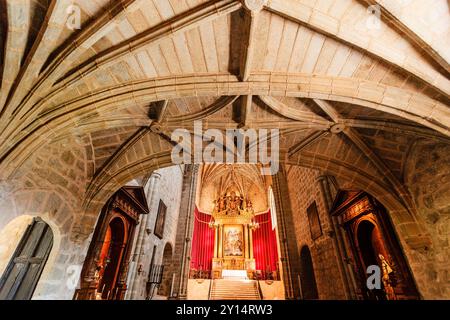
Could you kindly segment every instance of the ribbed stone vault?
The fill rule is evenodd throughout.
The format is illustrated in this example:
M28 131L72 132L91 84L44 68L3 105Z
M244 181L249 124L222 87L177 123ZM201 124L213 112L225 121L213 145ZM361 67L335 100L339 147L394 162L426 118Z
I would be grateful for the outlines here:
M412 247L423 248L429 244L430 233L423 227L416 196L409 188L411 161L418 158L417 146L431 146L448 153L450 140L450 87L449 72L450 23L447 0L410 0L407 5L392 1L370 0L252 0L118 0L28 1L6 0L0 2L0 184L5 211L14 206L25 193L38 198L37 192L53 194L48 206L53 209L67 207L68 218L60 218L61 226L72 232L71 238L82 241L91 233L99 210L112 193L130 180L141 177L158 168L171 165L171 132L179 127L193 131L193 121L202 120L204 129L255 128L280 128L281 163L311 167L341 178L353 187L369 191L388 207L404 242L409 239ZM374 30L368 22L371 17L367 9L368 5L378 5L381 11L381 19ZM80 28L69 28L70 4L80 10ZM59 163L65 163L70 169L54 169Z

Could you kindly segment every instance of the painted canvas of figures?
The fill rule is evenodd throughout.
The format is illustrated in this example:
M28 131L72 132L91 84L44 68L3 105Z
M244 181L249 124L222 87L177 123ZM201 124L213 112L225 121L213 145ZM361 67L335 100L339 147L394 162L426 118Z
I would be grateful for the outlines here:
M224 226L224 252L225 256L239 257L243 256L243 233L242 226Z

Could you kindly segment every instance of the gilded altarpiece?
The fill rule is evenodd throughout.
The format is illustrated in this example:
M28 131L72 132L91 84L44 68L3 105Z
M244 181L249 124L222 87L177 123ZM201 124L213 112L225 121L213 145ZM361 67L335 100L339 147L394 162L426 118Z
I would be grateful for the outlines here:
M257 227L254 221L254 211L251 201L233 192L218 198L215 202L214 210L212 214L213 218L210 226L215 229L215 238L214 255L212 267L212 278L222 278L222 270L246 270L248 278L253 278L255 271L255 260L253 255L252 230Z

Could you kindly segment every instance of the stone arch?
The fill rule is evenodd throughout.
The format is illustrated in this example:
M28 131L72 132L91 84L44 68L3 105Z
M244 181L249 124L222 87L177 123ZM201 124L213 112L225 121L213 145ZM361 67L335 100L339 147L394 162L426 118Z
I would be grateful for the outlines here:
M45 140L50 140L56 137L56 131L60 134L69 131L78 126L79 116L94 111L109 110L113 108L124 108L133 104L147 104L154 101L180 96L187 97L219 95L244 95L248 94L259 95L282 96L328 100L355 104L396 115L433 129L447 136L450 136L446 106L443 104L424 95L395 87L373 83L366 80L316 75L272 73L261 73L250 76L249 82L239 82L236 76L220 74L213 74L190 76L163 77L136 83L125 83L115 87L107 88L110 95L105 96L105 88L67 102L64 108L54 108L43 116L30 124L26 133L20 133L20 137L12 147L0 157L2 176L9 177L14 167L11 163L22 163L29 154L36 151ZM25 144L27 152L18 146ZM47 128L52 122L53 131Z
M428 245L429 237L427 233L416 219L415 212L406 208L395 193L377 176L377 172L370 174L358 168L356 164L343 163L337 160L312 154L302 156L302 162L298 159L282 159L283 163L302 166L321 170L325 174L332 175L355 188L366 191L371 194L387 208L395 230L403 248L419 249ZM125 183L141 175L172 164L170 154L171 145L156 134L149 133L145 136L150 141L150 135L157 146L165 146L166 150L158 149L153 153L149 150L141 150L145 147L140 143L135 143L130 149L135 154L144 156L128 163L126 150L106 168L103 175L99 174L91 184L90 189L92 198L85 198L86 209L84 219L94 221L98 211L106 199ZM411 250L405 250L405 255L412 269L418 268L422 269L418 259ZM88 230L84 230L83 234L89 234Z
M357 245L361 251L364 264L366 268L371 265L377 265L377 258L375 253L375 249L373 246L373 232L376 231L376 226L369 219L365 219L360 222L356 228L357 240Z
M171 243L167 241L164 247L162 258L162 264L164 268L163 272L162 279L160 286L158 290L158 294L167 297L169 297L171 288L173 268L173 247Z
M301 263L300 272L301 288L302 294L302 298L306 300L318 299L319 297L316 281L313 262L312 260L311 253L308 246L304 245L300 251L300 265Z
M414 269L420 271L421 277L425 283L445 282L448 266L448 259L441 259L449 249L448 235L450 231L450 217L448 213L450 209L450 172L448 168L450 161L450 151L447 145L442 143L417 140L409 150L407 165L405 165L405 184L413 196L416 205L418 218L429 236L428 241L422 246L417 245L417 249L414 253L418 261L422 260L427 262L416 263ZM427 286L420 293L444 298L449 295L449 287Z
M119 272L119 268L123 257L125 244L128 236L125 223L123 217L119 216L113 216L108 224L104 242L107 243L110 254L109 256L111 260L105 267L103 275L99 284L100 288L105 288L106 293L107 292L111 291L112 287L113 287ZM102 292L102 299L108 299L108 294Z
M385 299L389 296L383 291L377 290L368 290L365 283L369 266L376 265L381 266L381 260L386 259L395 269L393 286L398 294L409 299L415 299L419 297L417 287L425 289L428 284L423 282L420 276L420 269L415 256L417 248L414 247L414 241L420 243L422 235L418 234L408 239L402 238L402 231L406 225L399 224L395 225L389 210L372 194L353 189L344 190L341 188L337 193L331 214L340 216L340 224L351 244L348 251L354 266L353 270L357 276L361 292L366 299ZM423 242L421 246L427 246ZM390 295L389 299L394 299ZM349 212L351 218L347 215Z
M52 282L56 279L60 278L61 282L64 283L64 275L60 275L60 269L64 264L56 258L62 253L62 248L65 244L67 239L61 232L60 228L48 215L26 214L22 214L10 220L0 231L0 246L1 250L0 261L0 275L3 274L7 264L11 258L28 225L32 222L34 217L39 217L47 224L51 231L53 237L51 250L48 257L33 293L32 299L47 299L54 294L54 289Z
M321 170L326 174L333 175L349 183L355 188L367 191L375 197L388 209L395 226L404 241L417 242L417 237L427 238L426 233L417 222L413 211L408 210L390 188L374 174L369 174L358 168L356 164L351 164L315 155L304 155L301 162L297 159L281 159L286 164L298 165ZM87 221L94 221L100 209L111 195L125 183L141 175L172 164L169 151L172 147L169 143L155 134L152 139L156 139L158 145L164 145L166 150L157 149L153 154L147 145L143 151L144 146L140 143L136 143L130 150L136 154L144 156L127 164L126 152L106 169L103 175L99 175L91 184L85 199L85 214L83 218ZM149 133L145 141L150 142ZM89 234L87 229L83 234Z

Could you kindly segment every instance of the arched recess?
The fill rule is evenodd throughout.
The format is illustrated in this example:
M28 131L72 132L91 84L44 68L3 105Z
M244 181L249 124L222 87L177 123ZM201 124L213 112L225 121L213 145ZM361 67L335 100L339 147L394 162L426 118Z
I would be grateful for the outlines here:
M412 241L416 245L427 242L426 234L415 220L414 213L405 208L398 197L381 178L378 172L366 172L358 167L358 163L349 163L323 156L311 154L304 154L300 157L285 159L282 153L280 161L285 164L297 165L320 170L341 180L346 181L356 189L364 190L375 196L389 211L396 229L401 233L400 238L407 243ZM142 143L137 143L131 147L129 151L141 156L130 163L126 158L126 151L95 177L89 188L84 200L85 216L80 219L95 220L100 209L111 195L123 185L131 180L160 168L172 165L170 153L172 146L166 141L160 138L150 138L146 136ZM147 144L152 140L158 142L159 149L151 150ZM417 228L401 228L406 224L410 225L417 224Z
M162 264L164 268L163 270L163 274L161 284L158 290L158 295L169 297L171 289L172 280L172 276L173 270L172 271L173 257L173 249L171 243L167 242L165 245L163 252L162 260Z
M377 256L376 252L383 250L382 245L379 241L380 236L377 231L375 225L368 220L364 220L358 225L357 232L357 243L365 269L371 265L377 265Z
M128 264L135 232L139 219L139 214L148 214L148 206L145 199L145 195L142 187L138 186L124 186L114 193L102 208L87 254L81 274L80 287L75 291L74 299L83 300L123 300L127 288Z
M32 296L32 300L63 298L71 289L65 285L55 285L55 278L60 283L66 284L68 274L66 272L66 265L58 259L59 256L66 253L63 248L68 245L68 237L62 235L61 225L56 222L54 218L46 212L38 214L34 212L27 212L20 215L10 215L5 224L0 230L0 277L5 269L28 226L32 223L33 219L38 217L50 226L53 236L53 245L46 263L43 269L36 287Z
M300 262L301 266L300 271L300 280L301 284L302 298L308 300L319 299L319 296L316 281L313 263L309 247L305 245L301 248L300 253Z
M129 152L140 155L140 157L131 162L127 163L125 152L95 177L89 186L84 201L85 215L96 215L109 197L117 190L131 180L160 168L173 165L171 158L170 151L172 146L166 141L158 137L153 141L158 141L158 145L162 145L164 149L160 148L156 150L152 150L147 144L143 150L142 144L148 143L150 138L143 139L143 143L137 144L137 147L130 148ZM320 170L343 180L348 181L356 188L367 191L374 195L388 208L390 213L395 215L398 211L402 216L402 222L415 223L413 212L409 212L401 203L398 197L380 177L377 172L369 173L362 170L354 163L353 164L312 154L302 154L302 157L285 159L284 154L281 154L280 161L285 164L297 165Z
M350 249L348 253L356 278L358 288L356 288L361 298L378 300L415 299L419 298L413 276L405 256L410 249L402 246L394 229L387 209L375 198L368 193L355 190L339 190L330 214L338 218L342 227L345 231L344 236L350 245ZM366 284L368 266L378 265L382 269L383 289L369 289Z
M99 288L101 288L102 299L108 299L109 294L113 289L119 273L119 268L124 252L125 245L127 241L127 231L123 219L119 217L115 217L110 222L108 226L102 248L101 249L100 259L99 263L106 266L99 276L100 276Z
M387 209L393 224L394 228L405 251L405 255L410 261L411 268L415 270L422 270L423 266L413 250L420 250L430 245L429 236L417 220L413 209L405 207L399 196L383 178L383 174L375 169L370 169L370 162L363 157L359 157L359 162L351 162L341 159L337 159L328 154L316 154L309 152L303 152L299 155L294 157L286 157L286 153L281 150L280 160L282 164L297 165L320 170L324 174L334 176L340 181L344 181L353 188L366 191L372 195ZM84 202L84 209L85 215L79 218L92 221L96 219L97 213L111 194L129 181L160 168L173 165L170 153L172 145L155 133L147 132L142 138L135 141L127 149L123 150L99 172L89 186ZM131 160L128 156L128 152L138 156ZM157 146L154 150L151 146Z
M6 247L6 255L10 254L11 248L15 247L8 263L4 268L0 281L0 300L28 300L32 298L39 282L43 271L46 265L53 246L53 242L54 236L51 228L41 217L34 217L26 216L22 216L10 223L2 232L3 237L10 235L15 237L6 240L13 241L10 245L1 244ZM24 223L28 224L23 231ZM15 241L20 239L16 246Z

